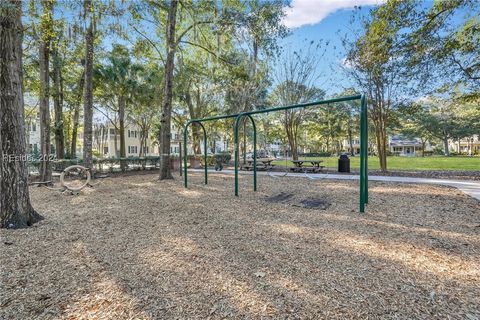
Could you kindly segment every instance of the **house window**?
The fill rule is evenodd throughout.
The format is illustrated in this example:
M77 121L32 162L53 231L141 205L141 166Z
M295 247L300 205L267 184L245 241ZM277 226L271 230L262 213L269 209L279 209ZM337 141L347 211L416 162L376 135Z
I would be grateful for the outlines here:
M31 126L31 131L35 132L36 130L36 123L32 123Z
M115 129L111 128L110 130L110 134L114 135L115 133Z
M108 154L108 147L104 147L104 154Z
M135 129L134 134L135 138L137 138L137 131Z

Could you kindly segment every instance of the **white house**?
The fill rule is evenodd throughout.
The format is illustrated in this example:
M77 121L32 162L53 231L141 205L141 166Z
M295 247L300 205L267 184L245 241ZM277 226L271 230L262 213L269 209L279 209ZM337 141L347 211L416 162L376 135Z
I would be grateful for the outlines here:
M389 139L389 148L392 153L397 155L404 156L415 156L417 153L422 151L422 141L418 138L414 138L410 139L400 136L390 136ZM425 149L430 149L430 145L428 143Z
M449 147L450 149L462 154L473 155L480 154L480 135L473 135L473 136L454 141L452 140L449 141Z

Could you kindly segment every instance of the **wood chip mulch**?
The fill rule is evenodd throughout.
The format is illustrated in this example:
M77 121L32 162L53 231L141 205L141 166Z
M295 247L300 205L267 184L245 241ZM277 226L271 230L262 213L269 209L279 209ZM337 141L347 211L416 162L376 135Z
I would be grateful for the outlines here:
M211 175L208 186L203 185L201 174L191 174L190 189L184 189L178 175L174 181L159 182L155 174L104 179L100 185L74 196L35 187L31 188L33 205L46 218L32 228L20 230L0 230L0 319L262 319L480 319L480 203L453 188L436 186L371 182L367 214L358 213L358 182L293 178L274 179L259 175L259 192L251 191L251 176L240 176L240 197L233 197L233 180L231 175ZM302 202L307 203L318 198L329 206L319 209L302 207ZM293 194L278 202L266 200L282 192Z

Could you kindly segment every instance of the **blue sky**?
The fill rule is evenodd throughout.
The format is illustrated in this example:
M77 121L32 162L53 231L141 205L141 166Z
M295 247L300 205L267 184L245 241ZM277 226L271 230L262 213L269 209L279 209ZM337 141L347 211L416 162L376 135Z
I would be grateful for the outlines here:
M318 41L329 42L323 57L319 51L320 57L317 70L319 77L316 85L327 91L328 95L342 91L344 88L351 87L352 83L344 76L339 68L340 60L346 56L340 38L347 34L352 27L351 22L351 18L356 6L360 6L365 14L373 6L380 4L383 1L377 0L292 0L291 7L285 10L287 15L284 21L287 26L291 29L291 34L287 37L279 41L280 45L286 50L298 50L308 45L310 41L320 42ZM354 23L353 28L357 27Z
M342 60L346 55L342 44L339 37L349 33L349 30L359 28L358 19L356 24L351 25L351 18L354 13L355 7L361 6L361 14L367 14L370 9L377 5L382 4L386 0L292 0L290 8L286 9L286 17L284 22L291 30L291 34L278 42L286 50L294 51L304 47L311 41L320 41L329 42L329 45L323 57L319 52L319 62L317 71L320 76L318 81L317 86L323 89L330 95L343 91L343 89L354 86L352 82L342 73L339 67ZM472 14L468 9L460 9L452 18L454 24L463 23L464 19ZM433 5L433 0L425 0L418 3L426 9Z

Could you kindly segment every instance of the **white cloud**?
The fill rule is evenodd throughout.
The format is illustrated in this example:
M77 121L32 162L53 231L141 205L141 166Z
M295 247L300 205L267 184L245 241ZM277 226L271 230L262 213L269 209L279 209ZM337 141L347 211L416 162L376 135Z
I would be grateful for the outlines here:
M344 67L348 69L351 69L353 66L351 62L352 61L347 60L347 57L345 57L340 60L340 64Z
M351 9L356 6L375 5L385 1L383 0L293 0L290 7L285 8L286 16L283 21L286 26L290 28L297 28L306 25L312 25L318 23L332 13L341 9Z

